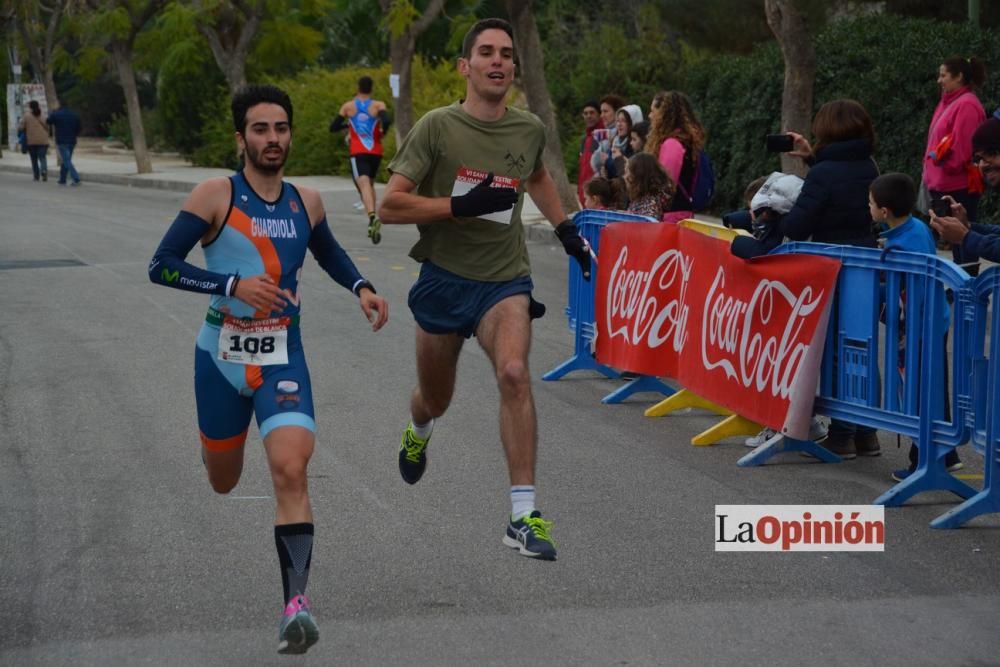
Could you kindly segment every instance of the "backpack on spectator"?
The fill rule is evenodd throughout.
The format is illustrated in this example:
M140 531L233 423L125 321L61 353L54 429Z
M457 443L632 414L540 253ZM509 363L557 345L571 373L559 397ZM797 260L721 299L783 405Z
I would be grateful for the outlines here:
M678 187L691 203L692 211L700 211L706 208L714 195L715 185L715 176L711 161L706 151L700 150L690 193L682 184L678 183Z

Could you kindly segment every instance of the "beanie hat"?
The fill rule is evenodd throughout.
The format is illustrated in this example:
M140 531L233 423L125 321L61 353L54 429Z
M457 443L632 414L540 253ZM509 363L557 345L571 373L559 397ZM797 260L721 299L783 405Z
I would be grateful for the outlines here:
M641 108L635 104L628 104L630 105L623 106L621 110L624 110L631 118L633 125L642 121L643 121L643 114Z
M980 124L972 136L972 144L973 152L989 152L1000 153L1000 119L992 117Z

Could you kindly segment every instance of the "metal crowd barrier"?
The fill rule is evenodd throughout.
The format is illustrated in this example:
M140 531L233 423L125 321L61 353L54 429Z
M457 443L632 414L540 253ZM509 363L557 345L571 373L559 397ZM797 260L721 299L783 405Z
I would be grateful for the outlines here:
M932 528L956 528L979 515L1000 512L1000 405L996 402L1000 388L1000 311L997 300L1000 290L1000 267L992 267L971 281L969 300L964 306L971 311L964 336L972 371L971 384L972 407L971 416L967 423L971 430L973 447L984 456L984 483L981 491L931 522Z
M568 295L566 313L570 329L574 335L574 352L570 358L542 376L543 381L556 381L571 372L579 370L594 370L614 380L622 377L620 372L595 360L594 347L596 336L595 289L599 267L596 261L592 261L590 281L585 280L576 259L569 258ZM630 222L657 223L655 219L619 211L586 209L576 213L573 219L581 235L590 245L595 256L599 254L600 233L605 225L615 222ZM601 400L605 403L618 403L634 393L644 391L653 391L669 395L673 393L673 389L655 377L640 375Z
M774 253L815 254L839 259L842 264L831 309L815 411L835 419L898 433L913 438L919 451L916 471L872 502L888 506L899 505L920 492L944 489L968 499L976 490L946 472L943 459L950 450L968 441L974 417L969 331L975 311L970 277L953 263L932 255L810 243L789 243L779 247ZM755 450L740 461L741 466L759 464L779 451L793 449L798 442L785 437ZM950 411L946 411L944 388L947 365L945 337L950 329L956 332L950 356L953 377L947 398ZM946 289L954 295L948 322L934 315L947 302ZM880 327L884 324L884 344L880 345Z

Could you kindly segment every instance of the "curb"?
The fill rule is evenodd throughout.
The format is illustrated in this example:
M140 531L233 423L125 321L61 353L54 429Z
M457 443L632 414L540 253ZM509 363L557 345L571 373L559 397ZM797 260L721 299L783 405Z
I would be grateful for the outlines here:
M145 178L133 175L103 174L99 173L80 171L81 180L87 183L95 183L149 189L154 189L186 193L190 192L194 188L195 184L180 181L151 178ZM558 239L553 232L550 224L545 220L523 220L526 241L554 244L558 243ZM31 175L32 171L30 167L0 163L0 171L20 174Z
M146 178L130 175L105 174L82 171L78 170L83 182L116 185L139 188L155 189L186 193L193 189L195 184L178 181L153 178ZM8 165L0 164L0 171L24 174L28 175L32 174L32 168L18 165Z

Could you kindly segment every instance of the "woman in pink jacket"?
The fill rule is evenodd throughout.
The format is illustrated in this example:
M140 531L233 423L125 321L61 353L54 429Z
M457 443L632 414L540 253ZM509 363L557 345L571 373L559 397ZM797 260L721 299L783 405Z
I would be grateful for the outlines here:
M649 117L650 128L647 137L645 151L657 157L670 179L676 186L670 210L663 214L663 222L673 222L693 216L689 194L693 192L694 180L697 171L699 154L706 142L706 131L696 116L689 99L684 93L677 91L663 91L656 94L652 102Z
M945 60L940 66L937 79L942 95L931 120L923 163L923 182L933 200L948 194L964 206L971 220L976 220L978 203L982 192L982 182L977 169L972 163L971 135L985 119L985 111L974 91L984 83L986 76L985 66L979 59L954 56ZM965 265L966 270L973 276L978 274L978 256L964 256L960 245L953 247L954 262Z

